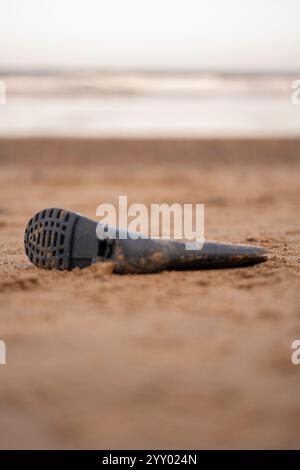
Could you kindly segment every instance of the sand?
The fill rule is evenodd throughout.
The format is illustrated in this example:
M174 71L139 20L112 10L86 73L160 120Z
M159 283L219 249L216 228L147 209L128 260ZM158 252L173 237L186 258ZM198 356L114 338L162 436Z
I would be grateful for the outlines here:
M7 343L7 364L0 367L0 448L298 448L300 443L300 367L291 363L291 341L300 338L300 248L299 202L300 140L185 140L160 141L45 139L10 140L2 138L0 145L0 338ZM119 194L127 194L130 202L205 202L205 233L207 239L264 245L271 253L267 263L243 269L193 272L164 272L159 274L119 276L111 273L110 266L97 265L82 271L60 272L39 270L30 264L23 251L23 233L27 220L37 211L46 207L65 207L94 217L97 205L102 202L117 203Z

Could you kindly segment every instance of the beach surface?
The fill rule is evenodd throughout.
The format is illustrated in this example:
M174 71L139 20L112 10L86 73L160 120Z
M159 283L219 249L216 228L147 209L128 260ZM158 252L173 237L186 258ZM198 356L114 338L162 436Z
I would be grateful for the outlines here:
M0 139L0 339L6 342L7 364L0 366L0 448L153 448L300 448L300 367L291 363L291 343L300 337L300 208L299 203L300 141L296 139L152 139L71 139L48 138L4 139ZM269 261L262 264L242 269L189 272L164 272L156 274L119 276L111 273L110 266L98 264L81 271L63 272L40 270L33 266L25 256L23 244L24 229L29 218L39 210L49 207L68 208L94 218L98 204L105 202L116 204L119 196L126 194L130 203L205 203L205 239L262 245L270 251Z

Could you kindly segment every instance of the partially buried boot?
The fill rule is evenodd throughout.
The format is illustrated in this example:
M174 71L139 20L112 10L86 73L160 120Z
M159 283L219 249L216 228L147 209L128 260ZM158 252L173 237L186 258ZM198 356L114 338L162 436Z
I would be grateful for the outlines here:
M76 267L83 268L97 262L114 261L114 272L121 274L134 273L153 273L165 270L194 270L224 268L234 268L253 265L267 260L267 251L261 247L246 245L225 244L205 241L201 249L187 250L185 242L170 240L161 240L144 237L135 239L129 237L122 239L118 237L119 233L116 229L116 239L99 239L97 235L97 222L87 218L80 214L66 210L54 208L50 208L39 212L29 221L25 230L24 242L26 254L32 263L41 268L51 269L70 270Z

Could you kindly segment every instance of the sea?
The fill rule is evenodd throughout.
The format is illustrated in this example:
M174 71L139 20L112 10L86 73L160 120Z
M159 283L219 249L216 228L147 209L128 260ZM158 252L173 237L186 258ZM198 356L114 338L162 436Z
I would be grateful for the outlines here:
M129 71L69 70L9 71L0 69L0 136L30 137L35 136L159 138L209 137L300 137L300 74L258 73L227 73L188 71Z

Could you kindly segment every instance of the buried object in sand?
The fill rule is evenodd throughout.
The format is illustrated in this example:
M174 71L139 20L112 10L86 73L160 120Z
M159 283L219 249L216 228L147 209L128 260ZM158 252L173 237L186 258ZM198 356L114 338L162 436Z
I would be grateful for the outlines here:
M39 212L29 221L25 230L24 244L26 253L31 262L40 268L66 270L70 270L76 267L84 268L97 262L112 261L114 265L114 272L121 274L134 273L152 273L167 270L194 270L224 268L234 268L253 265L267 260L267 251L261 247L246 245L225 244L205 241L201 249L191 251L186 249L186 242L171 240L163 240L148 238L141 238L133 239L129 237L122 239L118 237L118 229L116 239L99 239L96 232L98 223L77 213L61 209L51 208Z

